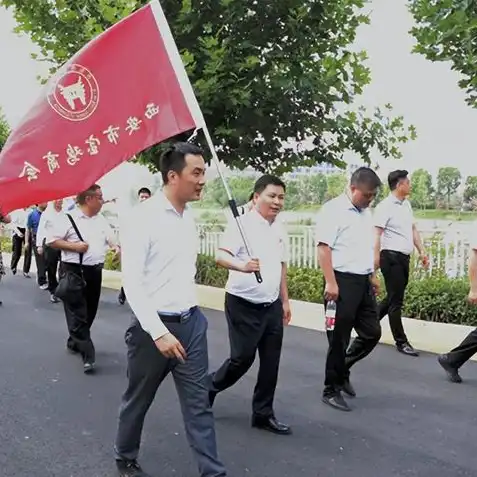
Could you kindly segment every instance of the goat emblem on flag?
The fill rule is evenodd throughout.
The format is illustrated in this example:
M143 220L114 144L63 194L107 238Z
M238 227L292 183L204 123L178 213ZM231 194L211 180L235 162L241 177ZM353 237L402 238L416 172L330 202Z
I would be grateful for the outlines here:
M94 74L82 65L76 64L71 64L64 69L59 71L56 76L56 81L52 81L52 86L47 97L50 105L62 118L72 121L82 121L88 119L95 111L99 103L99 86Z

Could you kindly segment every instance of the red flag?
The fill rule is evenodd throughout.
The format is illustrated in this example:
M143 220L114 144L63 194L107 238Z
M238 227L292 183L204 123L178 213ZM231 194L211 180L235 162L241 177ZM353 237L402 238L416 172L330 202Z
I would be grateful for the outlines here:
M34 204L72 195L88 187L116 166L146 148L182 132L203 127L203 118L167 22L159 2L155 0L118 23L90 42L56 73L44 89L40 98L10 136L0 155L0 209L3 214Z

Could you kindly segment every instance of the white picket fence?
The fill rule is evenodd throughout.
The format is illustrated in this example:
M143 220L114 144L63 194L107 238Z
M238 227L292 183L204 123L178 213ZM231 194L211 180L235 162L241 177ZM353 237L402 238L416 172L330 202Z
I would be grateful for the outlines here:
M458 230L433 229L435 230L420 230L430 259L430 266L427 272L424 272L415 260L414 265L414 273L419 275L428 274L442 273L450 277L461 277L467 275L467 264L469 256L469 239L467 234ZM312 268L319 268L314 239L314 226L296 226L291 229L288 234L289 266ZM219 245L223 231L216 225L203 223L198 225L200 236L200 253L205 255L214 256ZM0 227L0 236L10 236L11 232Z
M460 277L466 275L469 252L469 240L466 233L456 231L436 230L420 230L430 261L430 266L427 272L420 271L419 263L415 263L416 272L430 274L441 272L450 277ZM298 267L311 268L319 268L314 239L314 226L303 226L301 227L294 227L292 231L288 233L289 259L289 265ZM200 238L200 253L211 256L215 255L223 232L208 224L199 224Z

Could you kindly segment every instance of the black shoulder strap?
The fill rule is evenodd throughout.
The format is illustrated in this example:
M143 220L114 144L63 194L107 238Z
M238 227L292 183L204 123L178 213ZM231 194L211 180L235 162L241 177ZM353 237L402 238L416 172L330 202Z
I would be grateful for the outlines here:
M71 223L71 224L77 235L80 240L80 241L84 242L84 240L74 220L70 214L66 214ZM80 261L80 265L82 265L83 258L83 254L81 252L79 255Z

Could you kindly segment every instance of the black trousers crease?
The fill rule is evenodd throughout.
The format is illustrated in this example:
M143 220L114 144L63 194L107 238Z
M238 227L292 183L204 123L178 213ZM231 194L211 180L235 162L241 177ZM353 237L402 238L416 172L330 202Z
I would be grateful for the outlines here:
M78 293L76 297L67 301L63 301L66 319L67 327L69 335L67 345L70 349L81 353L84 362L95 362L95 348L91 336L91 328L96 317L101 293L102 275L102 264L97 266L83 266L83 275L86 285L82 293ZM68 270L80 273L80 269L79 265L66 263L62 263L61 268L62 273Z
M370 353L378 343L381 336L381 329L378 317L376 299L368 276L337 272L335 274L339 289L339 296L336 303L336 317L334 330L326 332L329 344L326 362L325 373L325 387L324 394L328 396L335 395L349 378L351 367ZM356 329L357 337L349 346L352 329Z
M211 391L220 392L234 385L250 368L254 362L258 350L260 364L256 383L253 395L252 408L254 416L266 418L274 415L273 404L278 377L283 338L283 313L282 302L278 299L274 303L267 305L254 304L234 295L226 293L225 302L225 312L229 332L230 356L211 377Z

